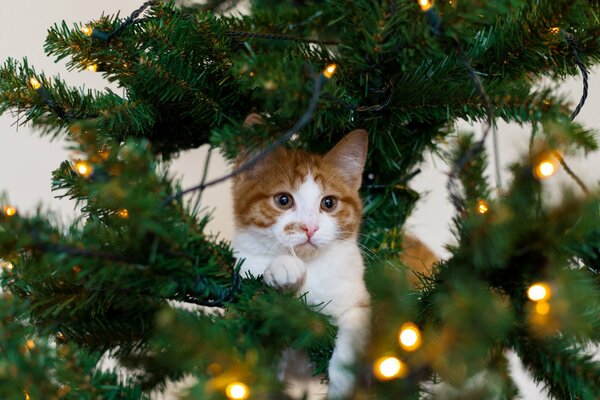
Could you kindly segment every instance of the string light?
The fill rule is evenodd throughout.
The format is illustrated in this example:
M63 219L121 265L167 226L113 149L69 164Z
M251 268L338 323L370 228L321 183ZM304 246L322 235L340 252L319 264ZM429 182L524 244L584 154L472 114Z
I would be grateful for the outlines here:
M74 166L75 170L82 176L85 178L89 178L93 173L93 167L88 163L84 161L78 161Z
M117 213L118 217L122 219L128 219L129 217L129 213L127 209L121 209L117 211Z
M29 83L31 87L35 90L39 90L42 85L38 79L34 77L32 77L29 79Z
M26 343L26 345L27 349L31 350L35 348L36 347L35 343L32 339L28 339Z
M106 149L102 150L100 150L99 149L98 154L102 160L106 160L108 159L110 155L110 151Z
M228 399L235 400L243 400L249 398L249 387L244 384L240 382L233 382L228 385L225 392Z
M548 157L544 157L541 161L538 162L534 170L535 176L540 179L545 179L550 177L555 174L558 168L557 162Z
M413 351L419 348L421 344L421 333L419 329L415 324L409 322L402 325L399 336L399 343L403 349L409 351Z
M549 299L551 295L550 289L548 285L544 283L535 283L528 288L527 293L528 298L533 301L536 302L544 301Z
M488 204L485 200L481 199L479 199L477 205L477 212L481 214L483 214L487 213L489 209L489 205Z
M98 65L96 64L91 64L87 66L86 69L87 70L92 72L96 72L98 69Z
M555 34L561 33L560 32L560 27L552 27L549 29L550 33Z
M25 398L25 400L31 400L31 399L27 392L24 392Z
M406 373L406 367L404 363L395 357L381 357L375 361L373 368L374 373L377 379L384 381L389 380L395 379L404 376Z
M433 6L433 2L430 0L418 0L418 2L422 10L422 11L426 11L430 10Z
M550 311L550 304L546 301L540 301L536 303L535 308L536 313L540 315L547 315Z
M83 33L87 36L92 36L93 32L93 29L89 26L83 26L80 28Z
M329 79L334 75L337 69L337 65L333 63L326 67L323 73L326 78Z
M3 212L7 217L11 217L17 214L17 210L15 207L11 206L4 206L3 208Z
M0 259L0 268L10 271L14 269L14 265L11 262L3 260Z

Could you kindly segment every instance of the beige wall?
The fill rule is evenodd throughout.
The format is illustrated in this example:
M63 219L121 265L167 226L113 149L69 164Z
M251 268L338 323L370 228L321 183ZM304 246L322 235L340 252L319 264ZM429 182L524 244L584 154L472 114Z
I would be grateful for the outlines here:
M54 23L65 19L68 23L94 19L103 12L112 13L121 10L123 15L140 6L141 1L123 0L84 1L80 0L22 0L14 2L4 2L0 20L0 59L28 57L32 64L49 74L60 74L72 84L101 89L105 84L98 73L80 72L67 73L63 63L55 64L44 56L43 47L46 29ZM17 129L13 124L15 120L8 114L0 117L0 191L7 191L13 203L23 212L32 211L39 204L56 211L68 219L75 215L73 203L66 200L55 200L50 190L50 172L70 155L61 141L50 142L47 138L40 138L27 127ZM451 240L448 228L453 211L447 200L445 168L442 161L432 156L427 156L423 171L413 182L413 187L424 194L424 198L408 223L409 228L440 253L444 255L443 244ZM232 226L228 183L207 190L203 198L204 207L214 210L214 221L209 228L227 238L231 238ZM527 149L530 130L513 125L500 124L499 129L501 159L503 167L514 160ZM183 154L173 165L172 172L183 177L184 188L199 182L204 162L205 148ZM578 120L589 126L600 129L600 71L596 68L591 81L591 92L589 101ZM569 158L572 168L583 176L592 187L600 176L600 158L595 154L577 160ZM526 399L546 399L519 368L518 363L513 362L513 368L517 369L516 375ZM581 92L581 81L575 77L562 85L562 91L576 102ZM215 153L210 171L212 177L220 175L226 167L222 159ZM564 181L571 185L562 172L558 177L547 183L557 190ZM504 169L504 183L508 179ZM482 128L474 127L479 134Z

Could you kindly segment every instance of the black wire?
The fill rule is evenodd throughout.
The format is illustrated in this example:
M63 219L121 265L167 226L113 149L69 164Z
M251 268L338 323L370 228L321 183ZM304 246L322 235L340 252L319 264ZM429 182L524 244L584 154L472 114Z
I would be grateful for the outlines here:
M286 35L281 34L263 33L259 33L239 31L228 31L227 35L231 37L240 37L247 38L266 39L279 40L294 41L308 43L312 43L334 45L339 45L340 43L334 40L323 40L302 38Z
M132 25L141 14L150 6L155 4L159 4L161 2L158 0L149 0L151 1L146 1L143 5L136 10L124 21L114 30L108 35L106 41L110 41L115 37L121 34L128 26Z
M567 32L566 39L576 64L580 70L583 80L583 92L579 102L570 117L571 121L575 119L585 104L588 96L589 86L588 80L589 76L589 72L580 56L580 48L573 34ZM581 179L569 166L561 155L557 151L554 154L567 174L577 183L584 193L589 194L589 190L585 184Z
M583 91L582 96L577 106L571 115L571 120L574 120L584 106L588 96L589 86L589 72L586 67L580 55L580 49L578 44L573 34L567 34L567 41L576 64L580 70L583 80Z

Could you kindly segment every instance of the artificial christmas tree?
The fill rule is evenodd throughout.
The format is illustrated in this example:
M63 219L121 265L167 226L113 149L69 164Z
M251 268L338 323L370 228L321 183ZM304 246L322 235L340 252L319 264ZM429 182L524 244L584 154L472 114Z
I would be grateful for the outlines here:
M384 399L415 398L431 389L426 383L439 378L456 389L442 394L459 398L514 398L515 388L507 372L504 350L513 349L555 398L596 398L600 396L600 366L587 355L585 347L598 341L598 257L600 246L597 188L591 187L583 198L566 194L558 206L545 201L543 180L564 162L564 153L596 150L595 133L572 121L573 108L550 88L536 89L539 78L578 75L600 59L600 3L594 1L455 0L438 2L406 1L253 1L249 16L224 16L219 13L237 2L214 0L203 6L180 7L155 1L147 2L129 18L105 17L73 27L58 24L49 30L45 50L57 59L69 58L69 68L97 71L124 91L85 92L37 72L25 61L7 60L0 70L0 111L14 110L45 134L66 136L76 156L53 172L53 188L81 204L81 219L65 229L43 213L24 215L4 197L1 204L0 256L3 260L2 357L0 393L7 398L140 398L166 381L191 375L197 380L187 398L277 398L284 384L277 379L277 361L290 346L308 351L317 373L326 371L336 329L320 311L306 306L302 298L264 286L260 277L241 277L229 244L204 232L208 217L194 200L218 178L185 191L163 167L181 151L209 143L233 160L241 149L257 150L256 162L279 144L325 153L350 129L367 129L370 152L361 191L365 205L361 241L368 265L367 280L373 300L372 343L364 359L353 369L360 378L357 393ZM533 124L531 149L513 169L513 179L506 191L494 192L482 173L487 161L479 138L463 134L450 157L449 196L456 208L455 233L458 241L448 257L411 289L400 259L404 222L419 197L407 187L426 149L439 149L458 118L487 121L489 133L495 118ZM105 350L136 372L131 380L118 382L115 374L99 372L94 366ZM224 310L223 315L171 307L175 300ZM251 112L260 113L265 123L248 127L242 124ZM485 377L479 386L473 376Z

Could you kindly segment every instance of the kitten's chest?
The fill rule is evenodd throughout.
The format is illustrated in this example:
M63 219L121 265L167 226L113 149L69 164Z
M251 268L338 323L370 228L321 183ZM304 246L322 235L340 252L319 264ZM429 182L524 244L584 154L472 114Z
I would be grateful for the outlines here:
M315 306L324 313L337 318L346 310L369 301L369 297L363 280L364 268L361 255L356 244L350 243L345 243L331 249L306 263L307 271L304 283L297 293L306 295L306 300L309 305Z

